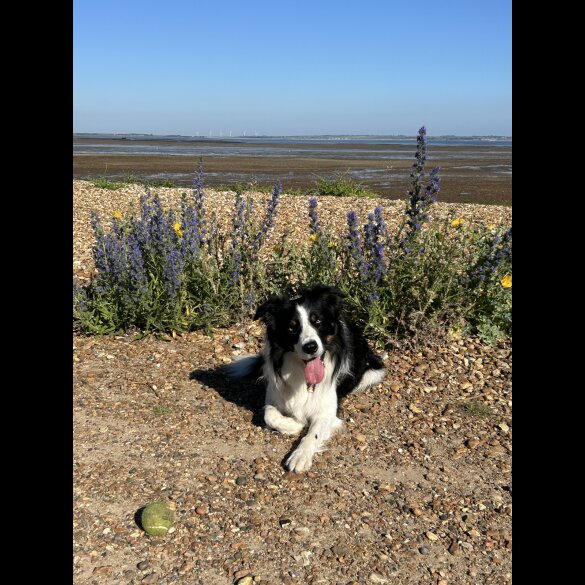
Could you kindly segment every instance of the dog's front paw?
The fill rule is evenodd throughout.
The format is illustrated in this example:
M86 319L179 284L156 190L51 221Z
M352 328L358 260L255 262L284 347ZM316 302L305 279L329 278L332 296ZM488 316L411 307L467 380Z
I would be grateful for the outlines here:
M306 448L301 444L291 455L286 462L286 466L291 472L300 473L308 470L311 468L313 456L313 451Z
M304 425L292 417L282 415L275 407L271 405L265 406L264 419L268 427L286 435L297 435L303 430Z
M292 418L288 417L284 417L277 429L280 433L285 435L296 436L300 434L304 427L304 425Z

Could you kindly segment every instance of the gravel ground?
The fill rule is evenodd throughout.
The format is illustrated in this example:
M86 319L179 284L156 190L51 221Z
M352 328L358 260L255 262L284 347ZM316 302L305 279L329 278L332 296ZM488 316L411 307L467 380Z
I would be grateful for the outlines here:
M194 332L172 339L74 336L74 583L81 584L179 583L217 585L236 583L409 584L503 584L511 582L511 405L511 344L488 347L473 339L444 339L416 349L396 349L384 357L389 373L381 385L345 399L339 408L345 427L316 458L311 472L299 475L285 473L282 464L295 442L262 427L263 388L258 385L228 385L214 370L237 354L258 352L262 339L262 327L249 321L206 335ZM128 212L143 189L135 186L116 192L99 190L82 181L74 181L74 268L78 276L87 278L91 271L89 210ZM136 525L137 511L156 498L176 503L175 528L163 538L151 538ZM510 208L437 204L438 214L453 212L471 221L510 222ZM349 201L322 197L321 216L326 225L344 222ZM291 212L307 211L305 198L284 198L277 230L305 228L292 223ZM382 202L390 225L402 211L403 203ZM371 210L377 201L351 200L351 206L361 214ZM210 196L219 211L231 203L231 193ZM180 190L159 190L172 201Z

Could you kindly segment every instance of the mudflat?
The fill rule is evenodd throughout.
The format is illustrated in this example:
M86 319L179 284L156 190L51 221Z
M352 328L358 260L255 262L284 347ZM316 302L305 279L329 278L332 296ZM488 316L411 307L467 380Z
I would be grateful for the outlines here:
M192 146L213 144L213 151L201 157L207 185L228 187L235 183L246 183L252 185L269 185L278 180L282 181L284 191L314 189L317 177L332 178L336 172L347 172L357 182L384 198L401 199L405 197L410 185L410 172L414 158L414 147L401 145L391 147L396 154L387 157L379 153L389 145L363 145L349 144L319 145L319 156L313 155L314 146L294 144L269 145L272 155L246 154L258 151L259 144L237 144L238 154L231 154L232 142L190 142ZM430 146L427 167L428 172L437 165L441 167L441 187L440 200L447 202L510 205L512 200L511 147L468 146ZM199 156L159 154L73 154L73 175L76 180L104 177L114 180L130 175L147 180L168 179L178 186L190 186ZM75 138L74 142L77 146L118 144L122 141ZM153 145L154 141L132 141L132 145ZM156 145L162 147L177 144L170 141L157 141Z

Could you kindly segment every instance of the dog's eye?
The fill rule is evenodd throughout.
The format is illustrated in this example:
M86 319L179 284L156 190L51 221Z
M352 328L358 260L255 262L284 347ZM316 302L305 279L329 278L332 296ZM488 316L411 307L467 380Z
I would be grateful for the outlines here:
M288 329L290 330L288 331L294 332L298 327L299 322L295 319L294 319L290 321Z
M310 320L313 324L317 325L321 323L321 321L316 314L311 314L310 316Z

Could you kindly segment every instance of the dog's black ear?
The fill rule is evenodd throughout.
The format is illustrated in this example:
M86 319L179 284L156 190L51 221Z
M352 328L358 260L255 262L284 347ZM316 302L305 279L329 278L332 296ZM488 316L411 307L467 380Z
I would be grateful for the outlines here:
M258 307L255 314L253 320L262 319L266 324L282 306L283 302L283 299L279 297L271 297L263 303Z
M342 301L346 296L341 290L336 287L319 284L306 291L306 296L311 300L315 300L324 299L329 304L335 307L339 307Z

